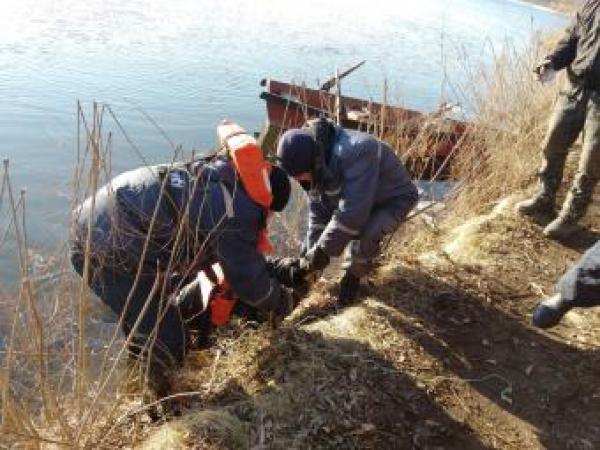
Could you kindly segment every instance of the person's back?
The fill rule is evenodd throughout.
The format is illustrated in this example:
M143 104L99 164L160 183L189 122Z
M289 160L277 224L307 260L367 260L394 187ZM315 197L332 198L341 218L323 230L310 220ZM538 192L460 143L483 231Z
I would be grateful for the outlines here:
M91 224L91 249L93 254L99 257L115 257L119 263L135 265L141 262L142 253L146 254L143 262L166 264L170 256L170 242L177 227L176 218L168 206L173 196L164 188L160 175L161 166L151 166L131 170L118 175L97 191L95 195L85 200L75 213L75 242L79 243L84 242ZM190 177L183 171L172 171L173 180L183 180ZM188 183L187 179L185 183L177 181L178 191L183 192ZM182 197L178 206L178 210L186 202Z
M376 177L375 189L373 193L374 205L381 204L390 199L408 192L415 192L414 185L408 172L397 156L389 146L368 133L340 128L337 133L332 150L333 158L339 158L341 162L340 167L343 177L346 183L353 181L353 177L360 172L369 169L368 165L374 165L371 170L376 167ZM363 191L363 195L368 193Z
M236 211L236 220L246 226L248 231L257 233L259 224L266 223L266 212L249 198L237 179L233 168L225 159L216 159L210 163L201 162L171 167L160 165L140 168L122 173L98 190L95 196L87 199L75 213L75 230L76 242L83 242L87 236L89 219L93 222L91 240L93 253L101 256L116 257L119 263L136 265L140 263L164 268L168 265L177 269L190 263L189 259L197 256L199 249L203 248L206 254L212 250L204 238L224 227L229 208Z

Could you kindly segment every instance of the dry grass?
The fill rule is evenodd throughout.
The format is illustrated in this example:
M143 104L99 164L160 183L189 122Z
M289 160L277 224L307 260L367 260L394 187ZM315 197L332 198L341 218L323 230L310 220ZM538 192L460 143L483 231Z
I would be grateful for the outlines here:
M81 279L74 276L63 247L58 258L51 259L42 272L33 263L27 237L25 192L17 198L10 178L9 163L5 160L0 191L0 207L5 215L2 248L7 253L13 252L21 274L14 295L6 294L6 309L11 308L9 336L0 371L2 445L36 447L51 444L67 447L95 447L111 437L115 421L137 407L147 390L144 363L127 371L123 365L128 346L140 323L133 324L131 333L123 339L119 334L120 325L108 336L100 335L94 327L91 294L87 284L91 270L89 238L85 250L84 274ZM78 159L73 182L73 207L111 179L112 134L103 132L104 123L112 117L114 125L124 131L109 106L95 104L89 117L78 106ZM143 424L136 423L126 434L133 442ZM131 391L133 380L143 380L138 390ZM180 242L182 220L177 231L176 247ZM145 241L142 257L149 244L150 232ZM173 155L176 159L180 152L173 145ZM151 230L155 222L156 211L149 226ZM172 269L170 261L165 276ZM150 297L143 308L149 308ZM97 340L103 341L98 350Z
M461 192L449 206L455 217L460 218L488 210L497 200L529 187L535 180L535 175L540 163L540 148L547 126L548 116L560 84L543 86L534 80L532 69L539 60L547 44L537 41L532 43L529 51L524 54L508 47L497 55L491 68L484 70L469 70L466 83L460 90L470 108L474 111L475 125L473 136L468 145L462 147L452 167L454 178L459 180Z
M534 3L542 5L564 13L573 13L576 9L580 7L584 0L529 0Z

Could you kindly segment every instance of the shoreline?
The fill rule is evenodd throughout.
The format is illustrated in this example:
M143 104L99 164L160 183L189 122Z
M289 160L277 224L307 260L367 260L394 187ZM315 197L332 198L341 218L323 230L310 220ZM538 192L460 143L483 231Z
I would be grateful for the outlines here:
M516 4L520 4L528 6L546 12L568 16L576 9L576 5L572 5L572 8L567 8L564 4L563 7L559 6L563 3L550 2L546 1L526 0L508 0L508 2Z

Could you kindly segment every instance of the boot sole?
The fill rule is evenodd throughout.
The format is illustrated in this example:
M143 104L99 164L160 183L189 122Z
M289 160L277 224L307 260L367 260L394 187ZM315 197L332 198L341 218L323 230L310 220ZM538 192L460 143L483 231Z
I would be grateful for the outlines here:
M556 229L558 230L549 229L546 227L543 231L544 236L556 240L566 240L572 238L577 232L581 230L581 228L577 226L571 226L570 228L563 230Z

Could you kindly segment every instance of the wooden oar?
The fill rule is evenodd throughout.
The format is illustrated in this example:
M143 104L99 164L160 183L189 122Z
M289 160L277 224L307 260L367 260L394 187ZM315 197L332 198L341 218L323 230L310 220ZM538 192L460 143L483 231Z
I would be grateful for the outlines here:
M324 83L323 83L319 89L328 92L336 83L336 81L340 80L353 72L364 64L367 60L363 60L345 71L329 79Z

